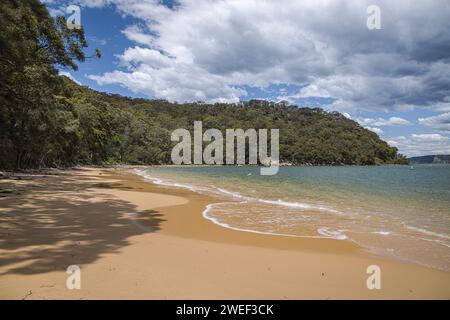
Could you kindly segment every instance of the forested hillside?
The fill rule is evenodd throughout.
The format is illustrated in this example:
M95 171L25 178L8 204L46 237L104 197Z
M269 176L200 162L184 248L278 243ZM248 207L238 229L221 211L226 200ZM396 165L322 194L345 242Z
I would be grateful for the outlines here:
M408 161L374 133L338 113L329 113L317 108L303 108L256 100L236 105L191 103L179 104L158 100L132 99L115 95L100 93L78 85L67 78L57 75L57 68L76 68L76 61L82 61L87 58L83 50L88 47L82 30L67 30L63 18L54 21L38 0L17 1L7 0L0 3L0 107L0 168L14 169L84 164L122 163L137 164L169 164L172 146L176 143L170 142L170 133L177 128L193 129L193 121L203 121L203 129L217 128L223 131L227 128L280 128L280 160L297 164L361 164L404 163Z

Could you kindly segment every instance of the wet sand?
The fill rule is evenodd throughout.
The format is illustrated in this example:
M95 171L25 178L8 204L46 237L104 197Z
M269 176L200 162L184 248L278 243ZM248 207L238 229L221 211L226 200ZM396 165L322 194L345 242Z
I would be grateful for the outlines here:
M376 257L350 242L330 239L308 239L249 233L223 228L201 217L206 205L218 200L186 190L165 188L144 181L141 177L131 174L127 168L109 169L82 168L68 171L53 171L44 175L24 175L22 179L0 179L0 299L350 299L417 299L450 299L450 273ZM369 290L366 285L367 276L366 270L369 265L378 265L381 269L381 290ZM68 265L78 265L81 269L81 290L66 289L67 270Z

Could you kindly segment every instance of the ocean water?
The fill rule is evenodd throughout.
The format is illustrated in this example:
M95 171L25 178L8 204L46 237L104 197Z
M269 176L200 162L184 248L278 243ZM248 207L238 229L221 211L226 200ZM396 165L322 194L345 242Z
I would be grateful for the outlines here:
M221 226L243 231L299 237L328 238L355 242L371 252L447 271L450 271L450 165L416 165L413 170L408 166L372 166L282 167L276 176L260 176L258 167L204 166L164 167L151 167L135 171L151 182L168 187L184 188L216 197L218 201L207 206L202 214L205 218Z

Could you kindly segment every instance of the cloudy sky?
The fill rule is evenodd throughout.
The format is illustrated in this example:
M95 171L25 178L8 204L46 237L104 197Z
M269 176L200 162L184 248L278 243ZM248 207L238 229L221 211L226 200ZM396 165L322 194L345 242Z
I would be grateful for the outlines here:
M81 21L92 51L96 48L102 49L103 57L99 60L90 60L82 64L77 72L70 71L70 75L78 82L98 90L116 93L134 97L160 98L175 101L237 102L257 98L288 101L299 106L319 106L327 110L338 110L373 131L408 156L450 152L450 0L395 1L291 0L284 1L246 0L188 0L168 1L146 0L42 0L54 15L70 16L65 11L69 4L78 4L81 8ZM368 5L376 5L380 8L381 28L372 30L367 27Z

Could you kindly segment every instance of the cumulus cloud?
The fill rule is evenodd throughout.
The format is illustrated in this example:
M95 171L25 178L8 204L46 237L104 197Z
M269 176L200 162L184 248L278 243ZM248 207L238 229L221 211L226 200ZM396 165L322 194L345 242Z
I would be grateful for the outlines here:
M436 111L450 111L450 102L440 102L433 106L433 109ZM450 100L450 97L447 97L446 101L449 100Z
M136 61L130 61L128 70L116 70L91 77L101 83L118 83L134 91L171 100L196 100L200 97L209 100L237 101L243 94L241 86L267 86L272 83L287 83L302 86L296 97L331 97L337 100L329 108L340 110L401 111L416 108L430 108L450 104L450 32L450 4L446 1L376 1L381 8L382 30L367 30L366 25L366 8L374 1L347 1L343 0L305 1L233 0L211 1L180 0L171 8L155 0L80 0L82 4L93 7L115 5L120 13L140 19L141 24L127 27L123 32L128 38L144 48L154 50L171 59L169 64L162 66L156 60L143 60L138 56ZM147 78L145 86L138 79ZM160 91L162 85L169 85L166 90Z
M412 134L409 136L400 136L392 138L387 141L390 145L398 148L400 152L408 156L416 156L438 154L450 154L450 138L439 134Z
M424 118L420 118L418 119L419 123L425 126L430 127L434 129L446 131L450 131L450 112L449 112L434 116Z
M411 135L412 139L413 139L417 141L432 142L438 142L447 141L450 139L447 137L443 136L439 134L413 134Z
M127 27L121 32L128 38L128 39L137 43L141 45L150 46L152 46L153 41L153 37L145 33L145 29L138 25L132 25Z

